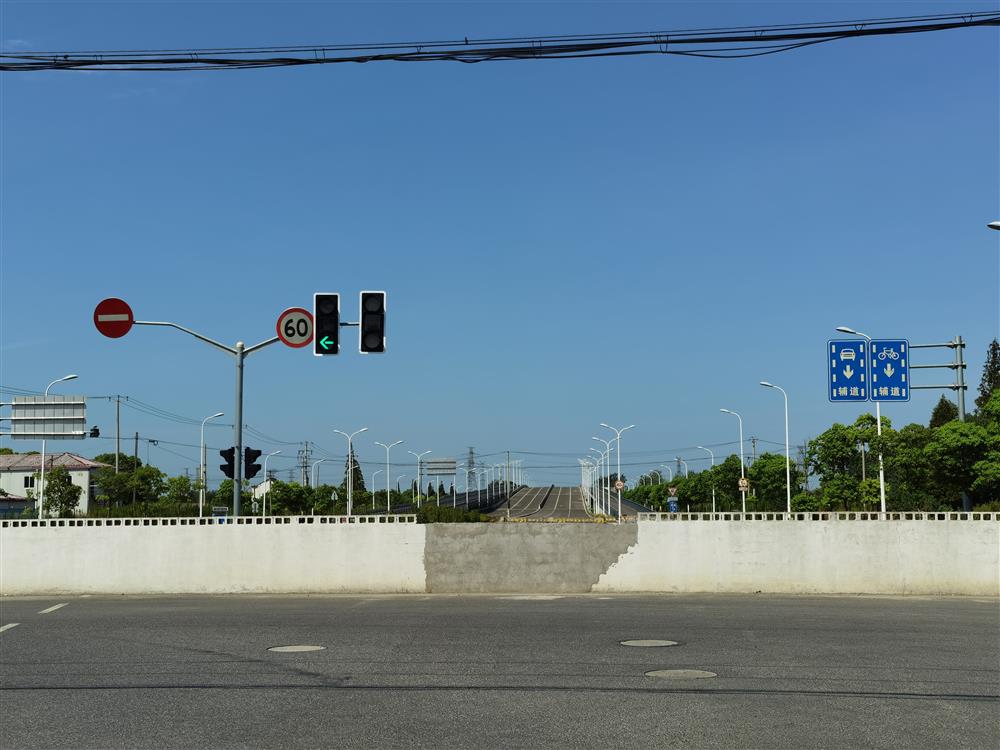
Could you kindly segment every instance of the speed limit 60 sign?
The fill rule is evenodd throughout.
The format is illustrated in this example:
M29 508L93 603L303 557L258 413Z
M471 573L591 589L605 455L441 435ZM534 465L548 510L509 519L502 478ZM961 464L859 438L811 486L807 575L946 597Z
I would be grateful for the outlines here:
M279 339L289 347L301 348L311 344L313 337L313 317L310 311L303 308L296 307L287 309L281 313L277 321L276 329Z

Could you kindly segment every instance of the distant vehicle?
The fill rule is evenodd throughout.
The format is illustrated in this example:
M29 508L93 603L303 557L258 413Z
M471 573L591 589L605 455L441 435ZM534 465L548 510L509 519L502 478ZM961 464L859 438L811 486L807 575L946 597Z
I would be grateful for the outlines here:
M842 361L852 360L856 360L856 354L853 349L846 348L840 350L840 357Z

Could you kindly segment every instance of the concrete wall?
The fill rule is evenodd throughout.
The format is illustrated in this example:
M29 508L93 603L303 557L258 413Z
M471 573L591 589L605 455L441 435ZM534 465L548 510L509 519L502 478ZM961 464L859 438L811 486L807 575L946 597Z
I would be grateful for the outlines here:
M604 574L594 591L829 593L1000 595L1000 523L991 521L838 521L711 522L639 522L638 543Z
M425 559L427 590L433 593L553 593L588 592L612 564L637 541L637 524L619 525L532 523L490 524L436 524L428 526Z
M313 592L464 593L707 592L840 593L1000 595L1000 522L988 521L644 521L637 524L446 524L320 522L319 517L268 525L255 524L15 527L0 521L0 594Z
M425 588L423 559L425 527L414 524L239 525L33 528L0 529L0 593L7 595L70 593L172 593L423 592Z

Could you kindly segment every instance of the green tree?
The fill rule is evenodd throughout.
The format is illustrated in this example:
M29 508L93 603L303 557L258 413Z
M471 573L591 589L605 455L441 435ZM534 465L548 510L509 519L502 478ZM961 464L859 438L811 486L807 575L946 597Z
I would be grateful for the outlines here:
M973 465L974 478L971 488L973 495L979 504L992 503L1000 503L1000 389L996 389L988 400L979 410L983 428L986 432L987 440L985 455Z
M155 503L165 494L167 487L165 474L157 468L150 466L142 466L129 474L129 485L136 502L145 503Z
M352 443L349 457L345 461L345 469L343 487L347 487L349 474L352 479L352 487L354 493L364 492L366 488L364 476L353 448Z
M1000 387L1000 344L996 338L989 345L979 388L979 394L975 401L977 408L981 410L986 406L994 392Z
M46 473L45 482L45 497L43 509L46 515L62 518L73 517L78 506L82 488L72 483L70 474L64 467L55 467Z
M749 478L752 486L756 491L756 499L753 509L780 512L785 510L787 506L786 477L786 460L784 455L773 453L764 453L755 460L749 471ZM797 494L802 477L799 469L793 462L790 467L791 491L793 495Z
M136 457L122 453L118 453L119 465L119 472L130 473L143 465L141 460ZM106 464L114 468L115 462L115 453L104 453L95 456L93 460L97 462Z
M169 503L179 506L190 504L196 504L198 500L198 483L185 475L171 477L166 480L165 500Z
M0 455L13 455L16 453L11 448L5 447L0 447Z
M980 425L961 421L952 421L935 430L933 436L926 446L924 452L932 463L937 484L943 489L945 500L954 506L959 503L961 493L969 491L977 475L975 465L986 458L989 445L987 430Z
M94 482L97 488L96 498L99 505L103 505L107 508L124 506L132 501L131 482L131 475L127 473L114 474L114 468L102 468L94 472Z
M900 511L934 510L939 508L941 491L936 482L932 463L925 449L936 431L919 424L908 424L893 434L884 456L885 475L892 480L886 483L887 511ZM870 455L868 476L877 481L877 455Z
M936 428L941 426L948 422L957 419L958 415L957 405L942 395L932 412L929 423L929 428Z

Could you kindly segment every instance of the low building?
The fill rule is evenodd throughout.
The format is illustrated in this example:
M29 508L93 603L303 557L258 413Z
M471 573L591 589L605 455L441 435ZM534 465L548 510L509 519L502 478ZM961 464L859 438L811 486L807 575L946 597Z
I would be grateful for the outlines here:
M13 454L0 456L0 488L10 495L26 500L27 507L35 508L36 485L41 468L41 454ZM88 512L95 498L94 474L98 469L107 468L107 465L70 453L56 453L45 455L45 469L47 473L54 468L63 468L68 471L72 482L82 489L77 510L82 513Z

